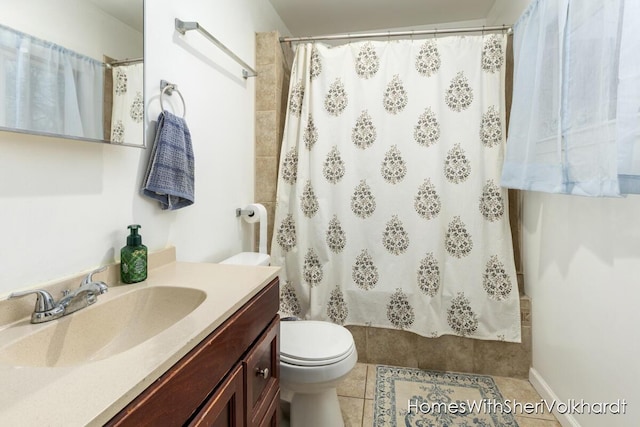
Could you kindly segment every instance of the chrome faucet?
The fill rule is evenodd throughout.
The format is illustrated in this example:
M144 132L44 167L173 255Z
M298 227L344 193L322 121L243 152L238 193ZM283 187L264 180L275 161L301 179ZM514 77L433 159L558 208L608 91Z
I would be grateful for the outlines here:
M31 323L41 323L56 319L72 313L88 306L96 302L98 295L106 293L109 290L105 282L93 280L93 274L104 271L107 267L103 267L89 273L82 281L79 287L73 291L67 290L63 292L63 298L56 303L54 299L48 291L42 289L22 292L15 292L9 295L8 299L21 297L32 294L37 294L35 307L31 317Z
M50 293L44 290L32 290L34 291L15 292L9 295L8 299L16 298L32 294L36 294L37 296L35 307L31 317L31 323L41 323L56 319L60 317L64 314L64 308L56 304Z

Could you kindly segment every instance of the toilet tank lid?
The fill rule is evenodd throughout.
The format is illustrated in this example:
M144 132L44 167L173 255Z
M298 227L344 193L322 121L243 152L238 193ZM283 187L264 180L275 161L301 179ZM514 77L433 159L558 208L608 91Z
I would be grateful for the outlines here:
M283 360L302 362L317 362L339 360L346 354L353 351L354 342L350 331L342 326L323 321L303 321L290 321L280 322L280 352Z
M253 252L243 252L239 253L220 262L222 264L250 265L261 265L266 266L270 265L270 257L268 254Z

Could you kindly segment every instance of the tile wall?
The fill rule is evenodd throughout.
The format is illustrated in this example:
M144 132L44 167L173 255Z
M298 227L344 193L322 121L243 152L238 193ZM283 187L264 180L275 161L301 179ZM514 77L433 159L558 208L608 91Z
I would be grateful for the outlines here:
M256 84L255 147L255 201L264 205L267 211L268 219L268 237L267 248L270 250L275 210L276 190L280 150L285 119L287 97L293 53L290 45L279 42L279 32L256 33L256 66L258 74Z

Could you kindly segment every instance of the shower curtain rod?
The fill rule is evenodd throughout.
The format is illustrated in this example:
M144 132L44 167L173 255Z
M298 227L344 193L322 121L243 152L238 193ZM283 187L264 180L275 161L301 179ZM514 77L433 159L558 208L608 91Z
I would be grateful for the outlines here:
M423 30L367 33L357 34L342 34L315 36L295 37L280 37L280 42L303 42L308 41L331 40L354 39L371 38L390 37L407 36L430 35L458 33L475 32L483 32L506 31L508 35L512 33L512 27L503 26L488 26L476 27L454 28Z
M124 65L139 63L143 62L145 58L135 58L131 59L126 59L114 61L105 64L109 67Z

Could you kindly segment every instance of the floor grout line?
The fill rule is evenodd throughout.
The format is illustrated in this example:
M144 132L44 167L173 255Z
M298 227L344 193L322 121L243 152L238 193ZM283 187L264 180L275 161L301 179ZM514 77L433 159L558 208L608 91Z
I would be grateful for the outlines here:
M364 388L363 399L362 412L361 423L361 427L365 427L364 425L365 421L365 417L366 397L366 392L369 379L369 368L367 364L365 364L365 377Z

